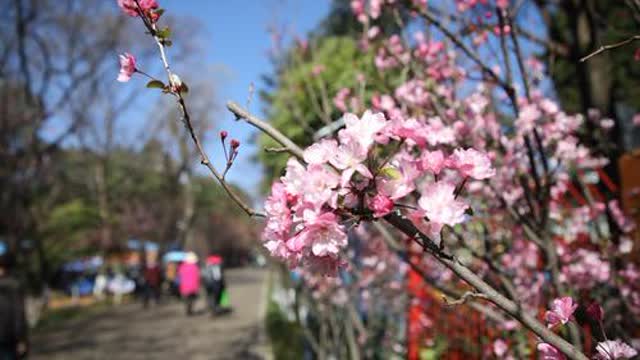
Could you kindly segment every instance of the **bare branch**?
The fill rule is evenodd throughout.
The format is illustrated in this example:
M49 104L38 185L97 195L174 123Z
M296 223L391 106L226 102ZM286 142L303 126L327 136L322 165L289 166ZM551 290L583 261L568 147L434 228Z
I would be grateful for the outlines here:
M443 299L447 306L453 306L465 304L469 299L474 298L487 299L487 296L484 294L472 291L467 291L459 298L455 300L450 300L445 296L443 296Z
M255 210L247 204L231 187L210 161L199 138L195 132L185 101L179 89L172 92L177 98L178 106L182 114L182 119L200 155L200 160L201 164L208 168L212 175L219 183L235 203L243 209L249 216L256 217L265 217L265 214ZM163 65L167 74L170 88L179 88L181 84L176 84L175 77L171 70L166 54L164 42L157 35L157 31L156 24L149 24L143 14L139 14L153 37L158 47Z
M227 104L227 109L234 114L238 120L242 119L243 120L267 134L284 147L287 148L290 153L299 159L303 161L303 150L286 136L266 122L252 115L246 110L241 107L236 103L230 100Z
M640 40L640 35L635 35L625 40L615 43L607 45L600 46L597 50L584 57L580 59L580 62L584 62L589 59L606 51L618 48L626 45L630 43L635 41Z

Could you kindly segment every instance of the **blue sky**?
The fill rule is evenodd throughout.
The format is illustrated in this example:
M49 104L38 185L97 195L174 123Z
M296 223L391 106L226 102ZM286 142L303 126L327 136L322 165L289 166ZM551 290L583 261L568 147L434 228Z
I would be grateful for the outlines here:
M227 100L233 100L243 105L247 103L250 85L254 84L256 88L250 107L252 113L263 116L263 105L257 95L258 90L263 86L261 75L272 72L272 66L267 55L272 43L270 35L267 31L268 26L276 24L280 26L286 25L288 35L298 35L303 36L320 22L329 10L330 0L237 0L233 1L211 0L163 0L159 2L168 13L197 19L203 26L206 59L203 59L203 67L214 66L225 73L217 89L219 100L223 105ZM257 195L257 186L261 176L260 167L251 161L252 154L259 150L250 144L250 137L255 132L244 123L236 123L229 112L223 110L216 125L218 129L225 129L242 143L242 150L236 163L229 174L230 181L242 186L247 192ZM220 147L217 141L211 141L207 151L219 164L221 157ZM215 82L221 79L210 79ZM189 19L181 19L180 23Z

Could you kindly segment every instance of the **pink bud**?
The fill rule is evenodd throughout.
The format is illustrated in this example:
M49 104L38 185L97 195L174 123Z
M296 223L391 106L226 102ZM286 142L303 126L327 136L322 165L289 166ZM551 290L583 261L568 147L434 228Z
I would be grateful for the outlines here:
M604 311L602 307L598 303L594 301L587 307L586 312L590 317L599 322L603 320L604 315Z
M230 143L232 149L236 149L240 146L240 142L236 139L232 139Z
M221 131L220 132L220 136L221 140L223 140L224 141L228 135L228 132L224 130L223 130Z
M378 218L383 217L392 211L394 207L394 202L388 197L381 194L376 194L370 201L369 205L371 209L374 213L374 217Z

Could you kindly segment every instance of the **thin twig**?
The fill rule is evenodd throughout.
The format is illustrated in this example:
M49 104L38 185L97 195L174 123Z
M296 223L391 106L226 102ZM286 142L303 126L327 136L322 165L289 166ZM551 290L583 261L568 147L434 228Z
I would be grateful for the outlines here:
M634 41L640 40L640 35L635 35L625 40L615 43L607 45L600 46L597 50L584 57L580 59L580 62L583 62L599 54L609 50L624 46Z
M284 153L289 152L289 149L285 147L265 147L264 150L265 152L272 153Z
M241 107L236 103L232 101L228 101L226 106L236 117L239 121L241 119L243 120L267 134L284 147L287 148L290 153L299 159L303 161L303 150L286 136L266 122L252 115L246 110Z
M265 217L265 214L257 211L250 207L230 186L210 161L202 144L193 127L186 103L180 91L181 90L177 90L171 93L176 96L179 109L182 114L182 119L196 147L201 159L200 160L201 164L208 168L213 177L217 180L232 200L246 212L249 216L256 217ZM173 83L175 78L171 70L166 53L164 43L157 35L157 31L156 24L149 24L144 15L140 12L140 16L151 35L154 39L158 47L161 59L169 81L169 88L173 89L181 85Z
M459 298L455 300L449 300L446 296L442 296L444 301L447 306L453 306L465 304L469 299L474 298L487 299L487 295L477 292L471 291L467 291Z

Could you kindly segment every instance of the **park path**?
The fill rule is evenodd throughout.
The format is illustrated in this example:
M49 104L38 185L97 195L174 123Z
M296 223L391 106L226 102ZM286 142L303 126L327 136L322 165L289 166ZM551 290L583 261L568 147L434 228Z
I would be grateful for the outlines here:
M268 269L230 269L226 273L231 303L234 309L231 314L214 318L204 312L204 299L201 295L196 307L198 314L191 317L186 317L182 304L174 300L143 310L138 302L114 307L93 315L68 321L32 335L32 350L30 359L177 359L181 360L216 359L271 359L263 326L264 304L266 296Z

